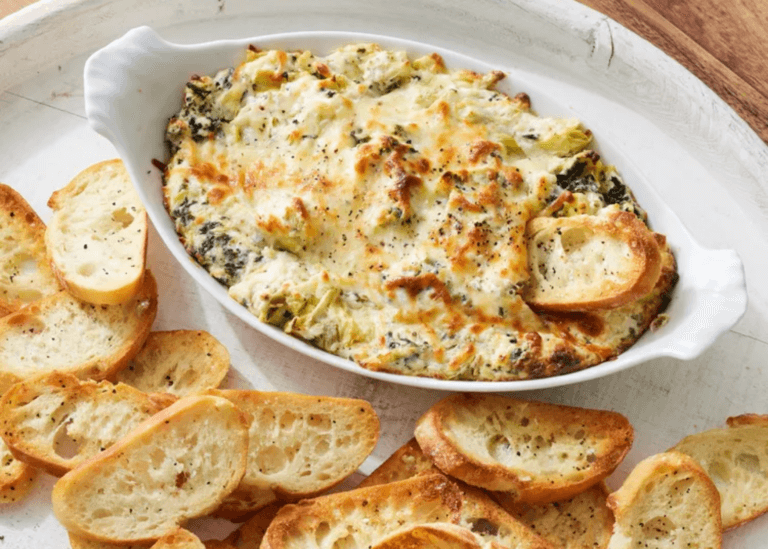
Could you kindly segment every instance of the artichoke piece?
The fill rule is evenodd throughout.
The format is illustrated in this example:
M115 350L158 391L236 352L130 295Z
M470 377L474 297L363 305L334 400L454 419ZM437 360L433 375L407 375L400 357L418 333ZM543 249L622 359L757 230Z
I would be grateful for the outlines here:
M519 154L523 154L523 151L513 136L506 134L502 134L499 139L499 141L504 147L506 154L511 155Z
M565 131L556 133L544 140L541 140L538 144L540 148L556 154L560 156L570 156L583 150L592 141L592 133L588 130L583 130L579 128L570 128Z

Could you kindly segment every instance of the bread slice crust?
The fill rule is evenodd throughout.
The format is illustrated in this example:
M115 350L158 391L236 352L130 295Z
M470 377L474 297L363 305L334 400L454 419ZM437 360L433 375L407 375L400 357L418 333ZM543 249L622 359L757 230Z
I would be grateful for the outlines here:
M259 549L267 529L272 521L284 504L281 502L277 502L261 509L254 514L238 528L220 542L234 549ZM210 541L205 541L207 547Z
M721 511L723 530L729 530L748 522L768 512L768 415L746 414L727 418L727 429L713 429L687 436L672 448L695 459L713 480L721 496Z
M153 549L203 549L206 548L196 535L189 531L179 527L166 534L150 547Z
M660 249L654 234L635 214L616 210L604 216L580 215L559 218L547 217L533 218L526 227L530 281L524 292L524 300L536 310L561 312L586 311L615 308L638 300L652 291L661 274L662 260Z
M415 436L422 450L442 471L469 484L490 490L510 492L520 502L542 504L569 498L602 480L616 468L629 450L633 441L633 428L624 416L614 412L573 407L492 395L456 394L441 400L428 410L417 422Z
M248 486L236 489L227 496L219 507L213 512L213 516L235 522L242 522L247 520L256 513L270 506L285 503L284 501L280 501L274 491L267 487Z
M15 458L11 453L4 441L0 439L0 504L7 504L15 502L26 496L29 492L37 476L38 472L34 467Z
M22 382L11 387L0 400L0 422L2 436L15 458L56 476L62 476L84 461L110 446L140 423L173 403L177 399L170 395L160 394L150 395L123 384L114 385L108 382L82 381L70 374L55 372ZM39 417L50 418L42 423Z
M146 340L157 312L157 286L154 278L148 270L139 292L127 302L119 305L97 306L82 302L63 291L33 303L12 314L0 319L0 391L4 392L13 384L24 379L55 371L70 373L81 378L105 379L127 365L129 360L136 355ZM92 346L71 345L75 340Z
M78 536L71 532L67 532L71 549L149 549L149 545L145 544L121 544L117 545L100 541L96 541Z
M0 184L0 317L16 311L28 304L42 298L55 294L61 290L59 284L50 267L45 245L45 225L34 210L20 194L7 185Z
M143 422L117 443L63 476L54 486L52 497L54 513L67 530L80 537L114 544L147 543L153 542L188 519L208 514L236 487L245 472L247 457L249 418L226 399L209 395L188 396Z
M373 545L371 549L481 549L481 546L475 534L465 528L449 523L430 523L409 526L390 534Z
M118 545L91 540L83 538L68 532L71 549L201 549L206 546L195 535L188 531L181 528L177 528L164 536L155 543L150 546L145 544L122 544ZM231 549L223 547L220 549Z
M360 488L404 480L422 474L437 474L442 473L422 451L414 437L397 450L357 486Z
M45 234L45 242L50 255L52 269L63 287L78 299L98 305L125 303L140 289L145 270L148 225L147 214L132 186L130 178L120 158L96 163L82 171L65 187L53 193L48 202L54 213Z
M670 451L651 456L638 463L617 491L609 495L607 503L614 513L616 521L608 549L633 549L637 547L647 547L653 549L670 549L682 547L696 547L702 549L720 549L722 545L722 526L720 512L720 498L717 489L707 474L691 457L676 451Z

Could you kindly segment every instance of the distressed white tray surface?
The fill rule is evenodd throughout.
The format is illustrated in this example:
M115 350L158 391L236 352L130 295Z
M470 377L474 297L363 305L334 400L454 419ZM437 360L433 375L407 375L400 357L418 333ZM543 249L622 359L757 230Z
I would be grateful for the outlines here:
M371 33L427 43L458 52L513 72L509 86L531 92L534 108L545 114L548 98L573 111L596 133L600 147L621 170L650 182L661 203L669 205L695 239L708 249L735 249L743 261L750 304L743 318L696 358L686 362L665 356L603 378L563 387L527 392L523 396L568 404L616 410L628 416L636 430L635 447L608 483L615 488L642 457L664 450L688 433L722 425L728 416L747 412L768 413L768 369L763 367L768 353L768 197L765 184L768 167L768 148L720 99L672 60L620 26L578 4L559 0L475 1L471 10L460 0L394 0L364 3L357 0L254 2L243 0L175 0L168 2L113 0L44 0L0 22L0 153L0 180L19 190L46 221L51 215L45 204L49 195L90 163L118 155L112 145L89 127L85 117L82 74L86 57L134 27L149 24L170 42L189 43L316 30ZM444 392L397 385L343 371L296 352L254 330L195 283L152 232L148 259L160 285L160 309L155 329L196 328L209 330L230 349L233 367L227 386L361 397L371 401L382 419L382 439L363 469L366 473L411 436L414 420ZM65 533L50 512L50 492L54 479L42 476L30 498L1 510L0 548L68 547ZM764 517L725 535L725 547L763 548L768 537L768 519ZM196 521L190 526L204 537L224 534L233 527L226 522Z

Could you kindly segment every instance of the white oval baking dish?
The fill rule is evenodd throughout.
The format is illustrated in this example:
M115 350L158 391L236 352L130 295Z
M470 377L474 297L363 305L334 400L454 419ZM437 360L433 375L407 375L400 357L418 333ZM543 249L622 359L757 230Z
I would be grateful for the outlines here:
M192 45L179 45L166 42L148 27L139 27L93 54L85 65L85 101L87 117L92 127L112 142L124 161L152 221L168 249L194 279L232 313L262 333L288 347L331 365L377 379L424 388L458 391L519 391L561 386L605 376L658 357L670 357L687 360L697 357L721 334L735 324L746 310L747 296L742 262L734 251L705 249L695 241L673 212L633 165L630 152L616 149L596 135L600 150L608 162L617 165L639 202L647 210L653 229L666 235L677 258L680 279L667 312L669 320L660 330L645 333L635 345L615 359L581 371L550 378L503 382L455 381L413 377L371 371L298 340L258 320L246 309L229 297L226 290L189 256L179 241L171 219L163 206L160 171L151 161L165 159L164 131L168 119L179 110L184 86L192 74L209 74L242 61L246 47L251 43L262 48L307 49L321 54L343 44L354 42L376 42L386 47L405 50L414 54L438 52L450 67L461 67L483 72L497 68L514 75L514 68L492 66L455 52L407 40L383 36L344 32L307 32L270 35L241 40L221 41ZM515 90L528 92L539 114L578 117L590 128L589 122L540 89L515 77Z

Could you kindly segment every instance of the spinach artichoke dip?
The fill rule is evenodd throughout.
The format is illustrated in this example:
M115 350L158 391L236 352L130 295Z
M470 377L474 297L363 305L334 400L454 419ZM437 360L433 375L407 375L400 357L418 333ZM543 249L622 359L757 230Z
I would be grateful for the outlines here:
M577 120L540 117L531 111L528 95L508 96L494 88L505 74L449 70L437 53L412 60L405 52L386 50L374 44L353 44L320 58L309 51L263 51L250 46L244 63L211 76L194 76L186 85L182 110L170 120L165 131L171 154L164 171L164 195L168 211L188 252L240 303L260 319L318 347L373 370L446 379L479 380L516 380L551 376L578 370L613 358L636 341L665 306L676 277L674 260L662 236L663 273L650 293L629 304L606 310L555 314L532 310L521 297L529 277L525 231L530 218L627 211L645 221L645 215L615 170L588 148L592 136Z

